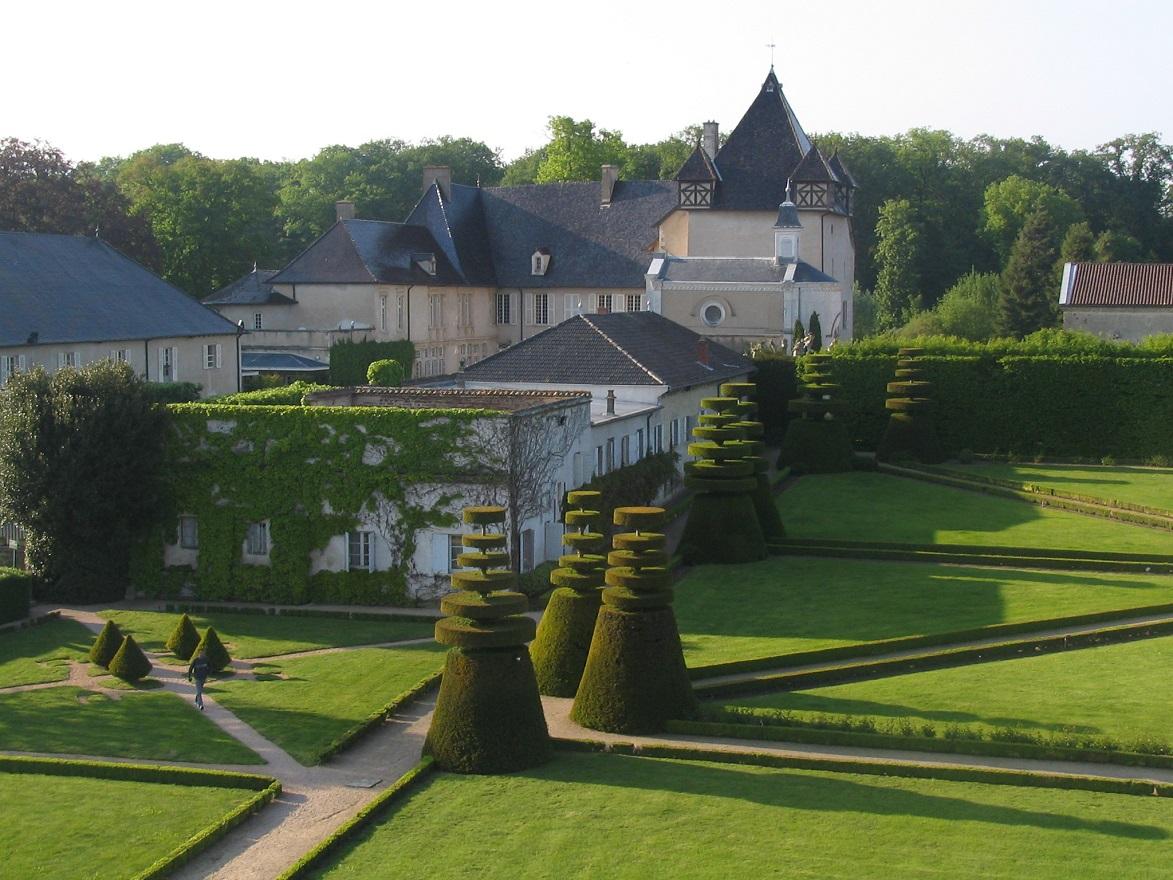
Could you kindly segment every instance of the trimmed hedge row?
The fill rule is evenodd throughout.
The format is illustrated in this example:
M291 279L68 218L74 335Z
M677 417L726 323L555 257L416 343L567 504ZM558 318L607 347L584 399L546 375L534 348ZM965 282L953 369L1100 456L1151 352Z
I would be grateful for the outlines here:
M295 608L266 605L228 605L212 603L169 603L164 604L164 610L168 612L205 614L210 613L225 613L337 619L398 622L425 622L438 620L443 615L435 614L412 615L393 612L352 611L317 609L311 606Z
M1091 791L1142 796L1173 797L1173 783L1162 783L1141 779L1125 779L988 768L957 767L894 761L884 762L818 759L759 752L735 752L692 746L673 746L563 739L554 739L555 747L569 751L610 752L632 756L707 761L707 762L880 776L892 776L1032 787Z
M318 762L323 763L348 748L365 735L384 723L387 717L405 705L437 686L442 676L442 672L436 672L426 677L412 687L398 695L389 702L372 713L365 719L331 741L318 756Z
M0 625L28 618L31 604L31 594L35 579L32 574L17 569L0 567Z
M807 665L821 662L865 657L924 647L935 647L1000 636L1108 622L1133 618L1173 613L1173 603L1097 612L1058 618L998 624L943 633L905 637L743 660L730 661L706 666L690 667L689 674L693 681L739 673L746 673Z
M433 759L425 755L418 764L402 776L377 797L285 872L280 875L276 880L296 880L304 877L324 863L340 845L353 838L365 830L367 826L386 812L390 806L428 778L435 769Z
M329 369L330 384L338 386L355 386L367 384L370 363L382 360L393 360L399 363L405 376L411 376L415 357L415 347L413 343L405 340L382 342L369 340L353 341L345 339L332 344L329 355Z

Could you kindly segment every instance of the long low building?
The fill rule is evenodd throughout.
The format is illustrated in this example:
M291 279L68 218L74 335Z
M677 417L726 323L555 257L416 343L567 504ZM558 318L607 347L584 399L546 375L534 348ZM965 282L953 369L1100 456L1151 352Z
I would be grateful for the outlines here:
M1109 339L1138 342L1152 335L1173 333L1173 263L1074 262L1065 264L1059 302L1064 329L1084 331Z

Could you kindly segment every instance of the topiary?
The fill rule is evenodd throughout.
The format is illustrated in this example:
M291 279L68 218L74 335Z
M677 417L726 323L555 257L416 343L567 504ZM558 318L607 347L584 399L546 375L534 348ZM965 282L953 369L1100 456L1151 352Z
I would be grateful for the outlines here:
M124 636L115 623L111 620L107 620L90 649L89 658L93 663L103 667L109 667L112 660L123 644Z
M765 426L757 419L757 404L753 399L757 389L753 382L722 383L719 390L722 396L735 398L740 401L737 410L739 421L733 422L733 426L742 429L746 438L741 445L747 453L745 460L753 462L756 485L750 495L764 539L768 540L784 538L785 531L773 494L768 477L769 466L763 455Z
M900 348L898 353L896 381L887 384L889 397L884 406L891 412L887 427L877 449L877 459L884 461L915 460L924 463L938 463L944 460L932 417L933 401L931 397L932 383L924 378L918 362L924 351L918 348Z
M678 629L671 605L672 597L664 534L650 530L662 528L665 513L660 507L616 508L613 522L633 530L613 536L614 549L608 556L607 583L582 678L571 712L571 719L590 729L629 734L662 732L668 720L693 717L697 705L685 665Z
M465 773L504 773L536 766L551 757L552 749L533 668L525 643L535 636L535 622L524 615L528 603L522 594L506 589L514 583L503 531L488 532L488 527L503 525L506 513L502 507L468 507L463 512L463 522L481 527L481 533L462 535L462 545L468 550L457 557L459 566L474 570L453 572L452 586L463 591L444 597L440 610L448 616L436 622L435 635L438 643L449 646L437 701L424 747L441 769Z
M206 653L211 672L219 672L228 667L232 661L229 653L223 644L214 628L209 626L204 635L193 652L191 656L197 656L202 652Z
M823 338L820 319L817 311L811 313L809 321L809 332L812 338L811 345L811 349L816 352L820 351L822 346Z
M831 380L832 358L830 354L814 353L803 358L802 396L789 402L788 409L792 415L780 448L778 464L803 473L833 472L851 470L853 461L853 450L844 422L835 417L844 410L844 405L833 397L841 388Z
M190 660L194 655L201 641L200 635L190 619L187 613L183 613L179 621L166 642L166 647L176 656L184 660Z
M367 368L366 378L369 385L385 387L397 387L401 385L405 377L404 367L397 360L389 359L372 361Z
M548 696L573 697L577 691L587 657L600 605L606 559L602 554L605 537L598 529L602 517L598 508L603 500L600 492L585 490L568 492L567 503L575 508L565 512L565 525L578 528L563 535L562 543L574 550L573 554L560 556L559 565L550 575L550 583L556 587L542 616L530 652L540 693Z
M117 677L130 682L137 681L147 676L152 671L152 664L135 641L132 636L127 635L116 653L109 663L109 671Z

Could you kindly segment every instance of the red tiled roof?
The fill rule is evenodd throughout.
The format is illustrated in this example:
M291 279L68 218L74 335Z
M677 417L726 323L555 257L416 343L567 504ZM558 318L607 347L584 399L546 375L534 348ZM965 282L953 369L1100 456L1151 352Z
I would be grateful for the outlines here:
M1074 262L1074 278L1063 304L1070 306L1146 306L1173 307L1173 263L1126 263L1120 262L1104 263Z

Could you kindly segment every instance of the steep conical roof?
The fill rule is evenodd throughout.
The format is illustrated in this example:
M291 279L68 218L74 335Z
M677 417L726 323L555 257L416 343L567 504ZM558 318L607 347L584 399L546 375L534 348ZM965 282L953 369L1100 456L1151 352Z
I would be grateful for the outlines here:
M842 183L844 183L851 187L857 187L858 185L856 181L839 156L837 149L828 161L829 167Z
M694 182L715 181L721 178L712 160L702 146L699 143L675 176L674 180L681 181Z

